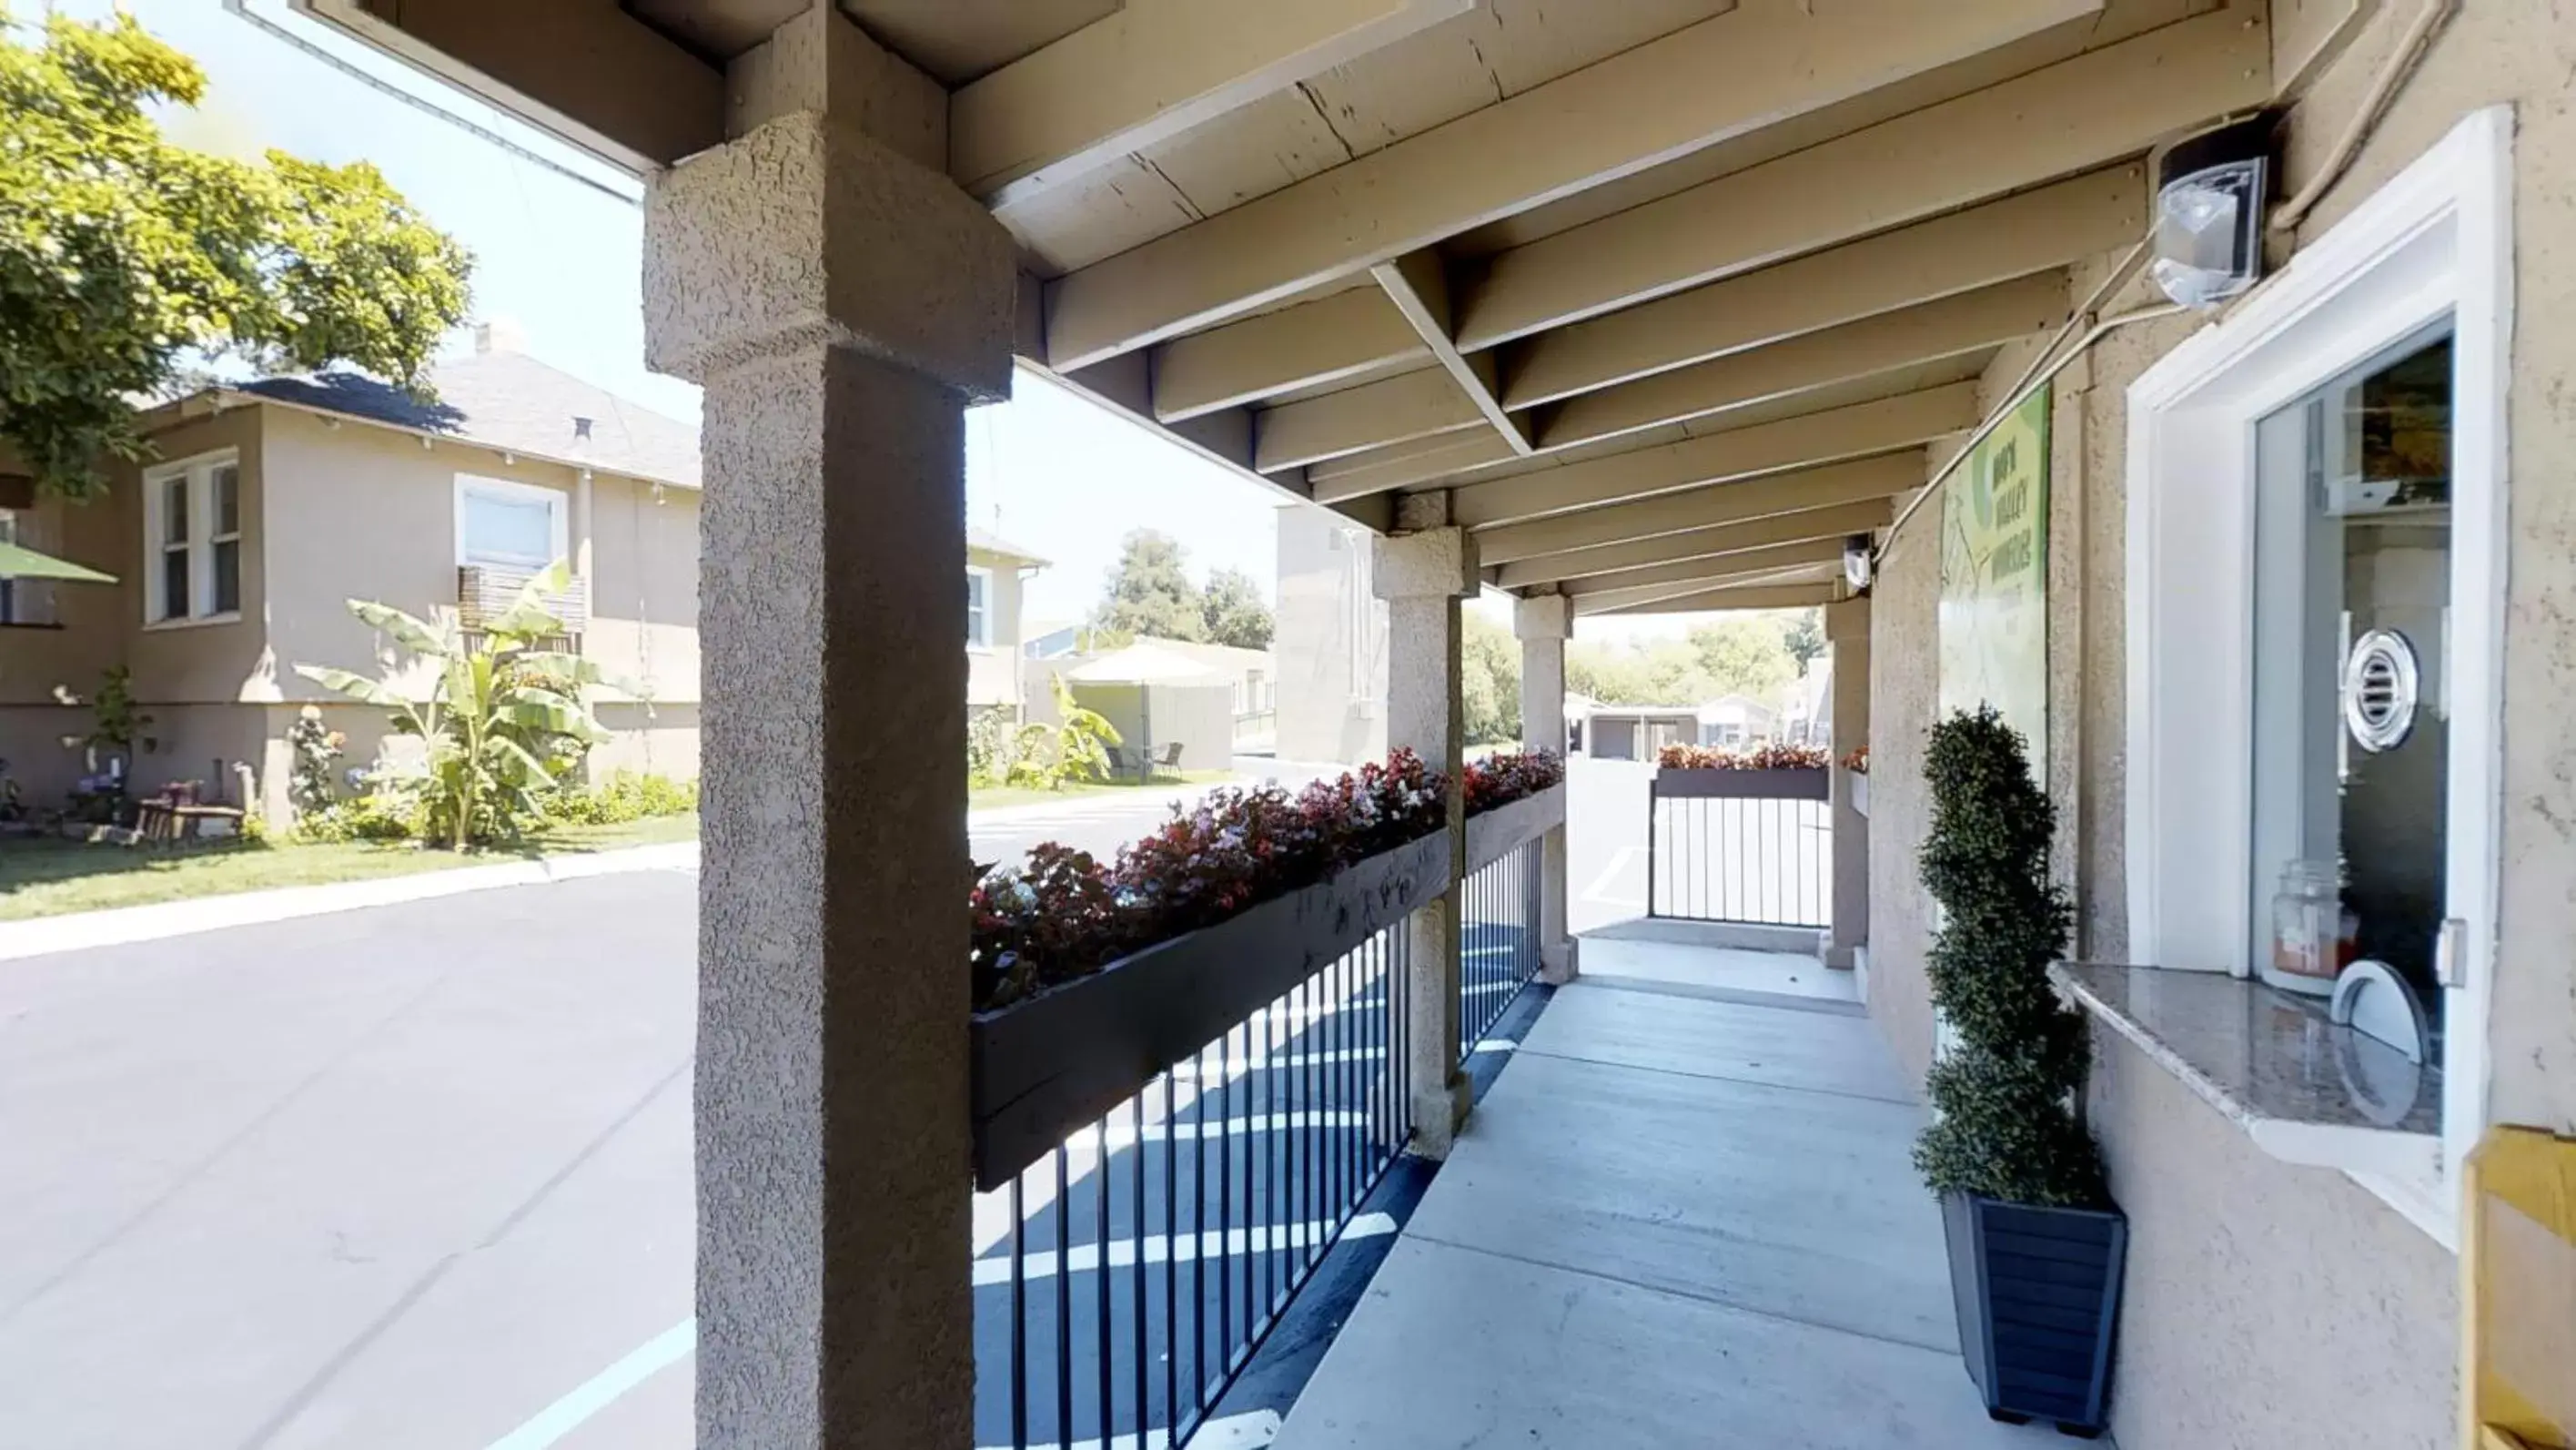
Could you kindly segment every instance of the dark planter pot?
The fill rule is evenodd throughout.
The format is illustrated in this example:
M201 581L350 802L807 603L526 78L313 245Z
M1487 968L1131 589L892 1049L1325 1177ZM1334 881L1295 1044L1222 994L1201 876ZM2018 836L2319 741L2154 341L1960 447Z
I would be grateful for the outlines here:
M1659 767L1652 781L1652 796L1664 799L1780 799L1824 802L1830 798L1829 770L1821 767L1772 769L1695 768Z
M1342 955L1438 896L1450 883L1450 837L1439 832L1356 863L1334 878L1253 906L1231 919L1130 954L1089 977L970 1019L971 1105L975 1182L983 1190L999 1188L1058 1144Z
M1963 1357L1991 1418L2008 1422L2053 1421L2063 1433L2092 1439L2106 1428L2111 1361L2125 1255L2126 1223L2120 1212L2033 1206L1953 1192L1941 1198Z

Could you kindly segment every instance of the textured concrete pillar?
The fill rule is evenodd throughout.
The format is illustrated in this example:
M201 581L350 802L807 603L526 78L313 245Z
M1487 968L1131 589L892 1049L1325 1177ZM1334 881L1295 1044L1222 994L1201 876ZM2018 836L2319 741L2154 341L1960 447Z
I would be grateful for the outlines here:
M1832 666L1830 706L1834 762L1832 924L1826 964L1843 969L1855 965L1855 949L1866 947L1869 936L1869 820L1854 807L1851 775L1840 760L1870 742L1870 606L1867 597L1825 606L1824 622Z
M826 8L801 20L804 49L763 47L750 129L654 180L646 201L644 283L649 363L704 386L700 623L704 668L697 1166L697 1445L808 1450L962 1450L974 1443L967 1047L963 407L1008 393L1015 275L1010 239L979 205L840 105L825 69L865 58L865 38Z
M1374 592L1389 603L1389 748L1410 748L1451 782L1444 811L1450 828L1452 888L1409 919L1408 1079L1415 1123L1414 1152L1433 1159L1445 1158L1471 1102L1468 1080L1458 1068L1461 1045L1461 938L1458 883L1464 874L1462 655L1460 601L1478 590L1474 542L1463 528L1447 525L1445 493L1405 500L1399 525L1414 531L1375 542Z
M1522 742L1525 748L1567 753L1564 655L1573 620L1568 598L1558 593L1523 598L1515 602L1514 627L1522 649L1521 692ZM1541 979L1555 986L1571 982L1578 973L1577 945L1567 928L1568 849L1566 828L1562 823L1542 837L1540 891Z

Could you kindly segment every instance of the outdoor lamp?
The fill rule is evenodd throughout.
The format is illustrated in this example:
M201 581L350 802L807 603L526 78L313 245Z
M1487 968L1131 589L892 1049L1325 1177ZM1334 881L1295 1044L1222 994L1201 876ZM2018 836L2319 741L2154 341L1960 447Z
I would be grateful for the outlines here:
M1870 587L1874 574L1874 561L1872 551L1872 535L1865 533L1848 536L1843 551L1843 565L1846 579L1855 592L1864 591Z
M2262 234L2272 172L2271 150L2278 117L2266 112L2177 142L2159 161L2151 275L2169 299L2189 307L2208 308L2251 287L2263 272Z

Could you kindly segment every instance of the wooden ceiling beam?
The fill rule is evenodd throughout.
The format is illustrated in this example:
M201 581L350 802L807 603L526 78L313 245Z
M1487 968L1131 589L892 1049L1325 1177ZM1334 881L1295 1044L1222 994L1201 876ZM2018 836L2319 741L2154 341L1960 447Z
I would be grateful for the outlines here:
M2049 177L2067 175L2141 153L2163 137L2270 100L2270 47L2263 6L2231 5L1899 117L1499 254L1479 282L1461 296L1459 340L1470 351L1682 290L1816 248L1934 215Z
M1215 324L1355 271L1423 249L1470 228L2098 12L2104 0L1984 0L1972 5L1926 5L1917 0L1848 0L1830 7L1751 3L1618 54L1054 280L1047 289L1049 359L1057 368L1073 368Z
M1576 597L1687 585L1705 589L1723 581L1794 568L1840 562L1846 539L1841 536L1796 541L1674 562L1649 568L1575 577L1562 582L1560 591Z
M1000 206L1074 178L1468 11L1473 0L1161 0L1127 0L1122 8L954 91L949 104L949 170L954 181L990 205Z
M726 76L719 70L613 4L523 4L516 0L406 0L397 8L372 0L289 0L290 7L396 57L635 175L646 175L727 139Z
M1960 382L1567 465L1452 489L1450 514L1454 523L1479 528L1648 497L1680 489L1917 446L1945 434L1974 428L1981 420L1975 382Z
M1388 492L1519 456L1500 436L1487 431L1461 431L1365 451L1310 465L1308 472L1317 502L1333 503L1376 493Z
M2057 268L2132 243L2144 234L2148 193L2142 166L2128 165L2106 169L1809 255L1543 334L1506 350L1509 407L1524 408Z
M1516 455L1527 456L1534 450L1523 423L1506 412L1498 400L1497 360L1492 354L1463 355L1451 336L1452 306L1445 270L1436 251L1425 249L1373 267L1371 274L1438 363Z
M1482 563L1498 567L1545 555L1750 521L1777 515L1889 497L1923 485L1927 472L1923 451L1912 451L1699 488L1575 514L1506 525L1475 534Z
M1712 612L1735 610L1771 610L1805 608L1838 602L1843 596L1840 584L1829 580L1808 583L1739 585L1689 593L1631 600L1596 595L1574 601L1572 608L1577 617L1647 613Z
M1446 370L1433 366L1320 396L1265 408L1256 414L1256 467L1271 472L1437 434L1479 427L1486 421L1483 413L1462 393Z
M1325 385L1409 360L1428 360L1430 353L1401 312L1377 288L1358 287L1172 340L1153 349L1154 410L1158 418L1171 422L1305 388Z
M1841 539L1887 526L1893 518L1891 499L1871 499L1856 503L1780 514L1746 523L1727 525L1542 556L1511 563L1490 571L1490 581L1507 590L1525 588L1819 539Z
M1543 413L1538 440L1544 450L1567 447L1846 382L1916 364L1978 352L2062 324L2069 308L2066 273L2054 271L1797 336L1564 400Z

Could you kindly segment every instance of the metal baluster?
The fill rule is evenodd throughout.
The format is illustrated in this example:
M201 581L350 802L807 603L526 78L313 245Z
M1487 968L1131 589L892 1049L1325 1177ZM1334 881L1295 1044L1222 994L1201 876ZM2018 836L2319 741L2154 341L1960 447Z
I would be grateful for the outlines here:
M1111 1115L1104 1115L1099 1124L1100 1152L1097 1164L1094 1286L1096 1306L1095 1354L1097 1359L1098 1421L1102 1446L1108 1445L1112 1428L1114 1355L1113 1351L1111 1239L1112 1203ZM1068 1292L1072 1280L1064 1279Z
M1231 1133L1219 1131L1219 1189L1220 1208L1217 1241L1220 1317L1217 1340L1220 1374L1231 1361L1230 1339L1233 1325L1232 1288L1234 1256L1225 1252L1232 1221L1232 1196ZM1228 1116L1234 1108L1234 1082L1231 1065L1233 1029L1229 1029L1222 1042L1220 1079ZM1210 1377L1202 1373L1200 1399L1202 1414L1208 1407ZM1203 1094L1198 1126L1203 1146L1209 1125ZM1203 1242L1202 1255L1209 1251Z
M1133 1280L1135 1313L1134 1330L1134 1409L1138 1450L1144 1445L1148 1416L1148 1388L1147 1231L1150 1224L1146 1205L1145 1134L1145 1090L1141 1087L1131 1102L1134 1131L1131 1206L1135 1245ZM1166 1224L1167 1259L1171 1248Z
M1014 1450L1028 1450L1028 1395L1026 1314L1024 1170L1012 1178L1009 1193L1010 1235L1010 1363L1012 1442Z
M1174 1146L1175 1086L1171 1072L1164 1075L1164 1104L1165 1222L1167 1247L1165 1271L1166 1344L1165 1397L1166 1445L1172 1444L1179 1420L1178 1381L1180 1358L1178 1326L1179 1227L1177 1217L1177 1164ZM1141 1450L1145 1439L1140 1425L1139 1441Z
M1055 1193L1054 1198L1056 1259L1055 1263L1056 1333L1055 1337L1057 1406L1057 1440L1060 1448L1070 1446L1072 1411L1070 1336L1071 1332L1068 1150L1060 1143L1055 1151Z

